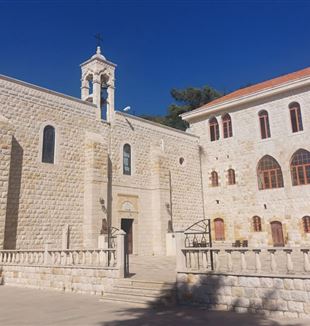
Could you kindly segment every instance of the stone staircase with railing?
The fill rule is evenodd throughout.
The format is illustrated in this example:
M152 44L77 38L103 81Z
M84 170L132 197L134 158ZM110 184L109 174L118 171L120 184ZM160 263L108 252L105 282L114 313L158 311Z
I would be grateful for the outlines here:
M117 280L112 290L105 292L101 299L102 301L119 302L131 304L138 306L168 306L176 304L176 295L175 282L176 278L175 267L175 257L155 256L130 256L129 261L129 277L127 278Z
M111 291L105 292L100 301L109 301L126 303L144 307L145 306L149 307L152 306L168 306L175 305L176 301L176 292L174 283L168 283L164 282L143 280L129 279L119 279Z

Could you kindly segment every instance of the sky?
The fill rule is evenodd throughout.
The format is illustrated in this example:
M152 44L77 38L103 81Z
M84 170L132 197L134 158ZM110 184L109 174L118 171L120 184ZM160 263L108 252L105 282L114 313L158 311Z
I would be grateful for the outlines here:
M129 105L137 115L164 115L173 100L170 94L172 88L200 87L207 85L226 93L251 83L255 83L310 66L310 1L252 1L162 0L118 0L110 1L76 0L32 1L0 0L0 74L9 76L76 97L80 98L80 69L79 65L95 53L96 43L95 34L100 33L103 39L102 52L108 60L117 64L116 73L116 109L120 110Z

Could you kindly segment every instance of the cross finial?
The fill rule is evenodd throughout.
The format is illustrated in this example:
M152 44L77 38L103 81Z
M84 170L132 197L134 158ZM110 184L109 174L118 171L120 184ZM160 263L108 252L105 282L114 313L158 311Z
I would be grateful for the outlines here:
M102 44L103 39L101 34L99 33L98 33L94 36L96 39L97 43L97 47L100 47Z

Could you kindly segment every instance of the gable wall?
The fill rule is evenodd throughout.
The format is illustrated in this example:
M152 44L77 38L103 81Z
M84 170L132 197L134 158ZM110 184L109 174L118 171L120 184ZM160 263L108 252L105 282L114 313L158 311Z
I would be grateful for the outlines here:
M42 248L44 243L51 242L53 247L60 248L63 230L67 223L70 227L70 247L81 247L83 242L84 193L86 132L99 133L107 140L108 129L107 124L96 120L95 107L81 102L37 87L0 77L0 114L7 118L16 129L13 136L9 187L7 208L5 248ZM45 124L52 124L56 129L56 164L41 163L41 141L40 137Z

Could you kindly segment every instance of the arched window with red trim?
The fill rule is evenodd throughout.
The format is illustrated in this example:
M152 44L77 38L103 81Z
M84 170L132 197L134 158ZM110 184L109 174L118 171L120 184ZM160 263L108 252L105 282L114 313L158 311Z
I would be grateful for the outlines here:
M217 187L218 185L218 173L216 171L212 171L211 174L211 184L213 187Z
M262 231L261 218L258 216L254 216L253 219L253 228L254 232L260 232Z
M219 125L217 119L214 117L209 120L210 135L210 139L211 141L215 141L219 139Z
M235 170L233 169L228 169L228 185L234 185L236 183L235 176Z
M302 219L304 231L306 233L310 233L310 216L304 216Z
M269 119L268 112L264 110L259 112L259 121L260 125L261 137L263 139L269 138L271 137L270 130Z
M278 162L272 157L268 155L266 155L259 161L257 169L258 185L258 186L260 190L265 189L278 188L283 187L283 177L281 168Z
M219 218L216 218L214 221L215 241L221 241L225 240L225 234L224 223L223 219Z
M300 185L310 184L310 152L304 149L298 149L293 155L291 161L291 172L292 182L293 186Z
M301 111L299 103L295 102L293 102L289 104L289 107L290 115L292 131L293 133L298 132L303 130L303 126L302 119Z
M223 137L226 138L232 137L232 121L230 116L227 112L224 116L223 114L222 120L223 132Z

